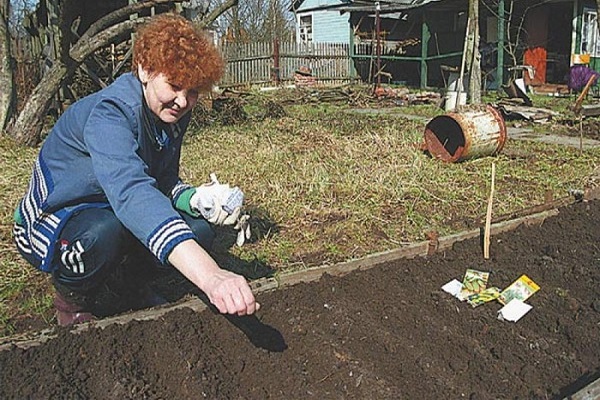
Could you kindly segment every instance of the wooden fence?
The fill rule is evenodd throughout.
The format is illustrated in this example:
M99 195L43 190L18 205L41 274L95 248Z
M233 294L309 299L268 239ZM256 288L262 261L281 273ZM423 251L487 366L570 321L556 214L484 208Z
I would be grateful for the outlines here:
M350 53L350 48L348 44L338 43L310 43L306 44L289 42L260 42L258 43L227 43L220 46L221 51L227 62L226 72L220 84L222 86L257 85L262 86L293 81L295 71L302 66L310 68L314 77L320 82L333 82L342 83L355 79L356 75Z
M358 55L366 51L356 44L353 55L358 58L353 59L349 43L310 43L306 44L291 42L255 42L253 43L226 43L218 46L227 63L225 73L218 85L222 87L257 86L268 86L294 83L294 74L301 67L309 67L317 83L341 84L361 79L360 75L367 80L372 76L373 61L368 54ZM113 47L100 50L80 66L84 73L86 83L91 79L96 86L93 91L110 84L122 69L123 64L130 60L130 52L124 55ZM46 54L48 49L52 51L52 46L43 46L38 37L25 36L12 43L12 55L19 65L27 64L38 68L40 73L52 64L52 54ZM117 52L119 56L117 66L99 62L100 57L114 57ZM129 42L125 42L119 49L130 47ZM367 65L369 72L365 75L363 64ZM36 78L32 76L31 83L35 84ZM77 93L70 96L77 98ZM82 94L88 93L83 90Z

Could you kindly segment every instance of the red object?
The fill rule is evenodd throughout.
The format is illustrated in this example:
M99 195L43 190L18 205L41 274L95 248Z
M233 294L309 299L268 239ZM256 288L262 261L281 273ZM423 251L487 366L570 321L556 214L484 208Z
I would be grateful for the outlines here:
M535 74L531 78L526 71L523 75L526 84L534 86L546 83L547 61L547 51L546 47L548 42L549 18L550 9L547 7L534 7L527 14L525 25L527 49L524 54L523 61L524 65L529 65L535 68Z
M524 56L524 64L529 65L533 67L535 72L532 80L527 72L524 72L524 80L527 85L540 85L546 83L547 57L547 49L540 47L526 49Z

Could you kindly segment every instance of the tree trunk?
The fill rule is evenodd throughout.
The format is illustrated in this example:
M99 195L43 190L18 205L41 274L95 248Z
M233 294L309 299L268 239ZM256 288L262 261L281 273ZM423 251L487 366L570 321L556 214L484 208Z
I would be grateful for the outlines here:
M468 28L467 27L469 37L467 55L467 59L469 74L469 89L468 87L470 102L472 104L481 104L481 67L480 62L481 56L479 50L479 42L480 38L479 31L479 0L469 0L469 17L470 24Z
M8 20L9 0L0 0L0 133L6 127L11 116L11 112L13 104L14 89L13 86L13 77L11 65L10 40L10 35L8 29Z
M73 74L77 67L91 54L98 49L105 46L121 34L128 32L147 20L147 17L134 20L127 20L123 22L116 23L120 20L143 9L166 3L179 3L183 0L150 0L131 4L107 15L94 23L90 27L70 50L66 60L55 60L51 68L44 76L20 113L16 122L11 128L9 133L21 144L32 146L39 143L41 130L43 126L42 122L52 99L64 81ZM225 11L236 4L238 0L228 0L204 18L200 23L200 27L206 27Z
M48 107L54 95L67 77L68 68L60 61L56 61L52 67L44 76L40 83L37 85L20 114L15 124L11 129L11 134L18 143L29 146L34 146L40 142L40 135L43 125L43 121L48 109Z

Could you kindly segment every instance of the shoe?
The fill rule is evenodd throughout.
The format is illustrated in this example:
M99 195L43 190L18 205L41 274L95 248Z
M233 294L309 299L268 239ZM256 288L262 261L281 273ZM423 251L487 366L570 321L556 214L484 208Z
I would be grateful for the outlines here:
M84 310L85 308L70 301L60 293L56 292L54 299L54 306L56 310L57 321L59 326L65 327L90 321L96 319L93 314Z

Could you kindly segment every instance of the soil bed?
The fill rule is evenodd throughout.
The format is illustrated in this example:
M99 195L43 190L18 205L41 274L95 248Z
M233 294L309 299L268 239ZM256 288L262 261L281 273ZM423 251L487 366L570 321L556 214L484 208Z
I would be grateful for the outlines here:
M227 318L207 310L198 314L187 308L171 312L157 320L94 328L79 334L60 329L58 337L42 345L24 350L15 347L0 353L0 398L32 398L239 399L531 399L561 399L574 393L600 377L600 343L597 335L600 322L600 250L599 245L600 201L588 201L562 208L557 216L546 219L541 226L520 226L516 230L492 236L491 259L483 260L479 238L458 243L450 250L421 259L399 260L364 271L353 272L343 277L325 276L317 282L307 283L257 295L263 307L256 317ZM500 303L492 302L473 309L439 289L451 279L461 279L467 267L491 272L489 284L503 288L525 273L542 287L528 302L534 309L516 323L497 320Z

